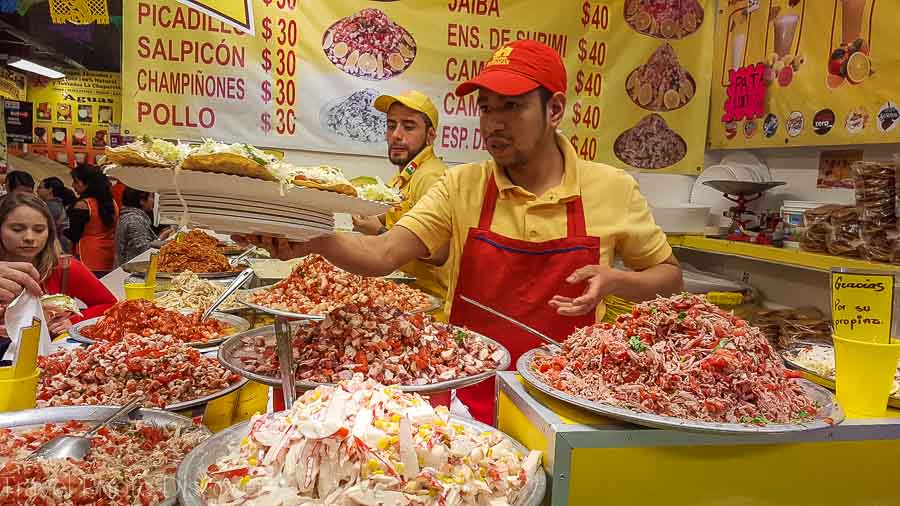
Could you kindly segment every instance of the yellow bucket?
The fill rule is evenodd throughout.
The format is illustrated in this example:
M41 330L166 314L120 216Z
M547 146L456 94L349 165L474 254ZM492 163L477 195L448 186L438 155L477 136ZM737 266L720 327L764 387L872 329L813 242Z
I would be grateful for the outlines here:
M895 374L900 356L900 342L894 339L892 344L878 344L846 339L834 336L836 383L837 398L848 418L868 418L885 416L888 397L892 389Z
M34 408L36 404L37 387L41 372L41 369L36 369L34 373L26 377L6 380L0 380L0 412L8 412Z
M157 288L155 284L149 286L142 282L138 283L125 283L124 286L125 295L127 300L135 300L142 299L150 301L155 300L155 293Z

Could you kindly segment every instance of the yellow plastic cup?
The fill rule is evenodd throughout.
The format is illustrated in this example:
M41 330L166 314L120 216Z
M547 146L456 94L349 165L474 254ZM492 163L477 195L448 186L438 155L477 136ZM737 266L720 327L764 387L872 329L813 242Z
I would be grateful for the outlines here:
M238 399L238 390L222 397L213 400L207 403L203 416L203 423L208 429L214 433L218 432L233 425L232 418Z
M125 295L127 300L135 300L142 299L150 301L154 301L157 288L155 284L149 286L142 282L139 283L135 282L125 282L124 287Z
M33 374L22 378L4 380L0 380L0 412L8 412L35 408L36 404L37 387L41 372L41 369L36 369Z
M892 344L879 344L846 339L834 336L836 383L837 398L848 418L863 418L884 417L886 413L887 401L893 386L893 381L900 357L900 341L893 340Z
M254 414L266 412L268 407L270 387L266 385L252 381L249 381L245 386L238 391L239 395L237 404L232 415L232 424L237 424L251 419Z

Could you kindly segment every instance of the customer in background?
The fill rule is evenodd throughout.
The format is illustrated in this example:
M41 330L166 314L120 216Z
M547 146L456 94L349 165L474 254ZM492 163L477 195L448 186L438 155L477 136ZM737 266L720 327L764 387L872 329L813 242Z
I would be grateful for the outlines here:
M119 209L113 199L110 182L98 167L86 165L79 165L72 171L73 186L79 197L70 212L70 226L68 236L73 243L76 256L99 278L113 269L115 257L115 231L119 213Z
M5 183L7 192L7 194L18 193L29 193L33 194L35 189L35 181L31 175L23 171L12 171L7 174Z
M116 229L115 240L116 248L115 267L119 267L149 249L153 241L167 238L171 233L171 229L165 229L161 235L157 235L154 229L151 217L154 207L154 194L126 187L123 193L123 206Z
M53 217L62 250L67 253L71 253L72 249L72 244L66 235L68 231L70 224L68 213L69 208L74 204L77 198L73 190L69 189L59 177L48 177L41 182L37 189L37 194L47 205Z
M64 294L82 301L87 307L80 317L56 306L45 305L44 309L48 319L48 327L53 337L63 333L76 321L101 315L116 302L116 298L81 262L61 253L58 248L53 220L47 205L35 196L26 194L10 194L0 205L0 262L18 262L10 265L30 264L36 270L42 291L47 294Z

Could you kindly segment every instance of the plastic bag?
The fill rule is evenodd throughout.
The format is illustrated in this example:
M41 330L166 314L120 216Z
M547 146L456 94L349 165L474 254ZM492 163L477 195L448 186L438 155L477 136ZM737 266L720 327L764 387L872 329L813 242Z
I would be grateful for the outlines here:
M808 210L804 212L806 227L801 236L801 248L806 251L815 252L827 252L827 239L831 232L831 226L830 219L833 212L842 207L835 205L825 205L817 208Z
M897 223L896 209L896 171L893 163L861 161L852 163L851 168L853 174L856 198L856 206L859 212L860 231L864 239L883 231L895 231Z
M862 248L865 244L862 238L861 230L860 213L858 209L853 207L842 207L831 213L830 218L831 230L826 239L826 244L828 253L839 256L854 257L859 257L862 253Z

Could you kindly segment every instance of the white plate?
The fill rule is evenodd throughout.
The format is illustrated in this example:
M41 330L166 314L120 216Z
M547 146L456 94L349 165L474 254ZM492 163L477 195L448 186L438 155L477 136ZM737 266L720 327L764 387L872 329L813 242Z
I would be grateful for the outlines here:
M723 216L723 212L729 209L733 204L729 201L719 192L703 184L704 181L719 180L737 180L736 174L730 167L722 165L714 165L707 168L697 179L693 186L691 194L690 203L701 206L708 206L710 209L708 225L719 227L726 227L730 225L731 219Z
M319 224L330 229L334 229L334 219L330 216L308 216L292 210L284 210L255 208L239 204L219 203L213 204L189 202L185 202L190 212L215 212L220 211L224 213L234 212L260 216L281 218L290 221L300 221L312 224L313 223ZM164 210L175 212L184 210L179 201L161 200L159 207L161 211Z
M191 208L189 213L191 217L191 221L196 221L194 217L220 216L224 218L239 218L257 221L263 223L278 223L284 225L289 225L325 231L329 232L333 231L333 226L314 222L310 222L300 218L290 218L238 211L215 209ZM183 212L182 207L160 207L160 213L169 216L180 216Z
M192 213L190 223L211 228L221 233L234 234L260 234L290 239L296 241L307 241L328 234L329 231L312 227L273 221L231 216L226 216L219 214L206 214ZM180 219L180 215L170 217L176 220Z
M280 184L263 180L230 175L187 170L182 170L178 175L178 187L182 193L238 198L261 202L278 202L319 209L326 211L368 216L384 214L391 206L334 192L295 186L287 187L282 194ZM122 166L111 166L105 170L108 175L121 181L128 186L145 191L161 193L176 193L175 175L173 170L165 168Z
M300 206L282 202L267 202L236 198L237 197L220 197L205 195L199 195L182 193L181 197L188 203L194 203L203 205L210 204L238 204L267 209L288 210L307 216L333 219L333 213L318 209ZM179 196L175 193L163 193L159 195L161 201L171 203L171 202L180 203Z

